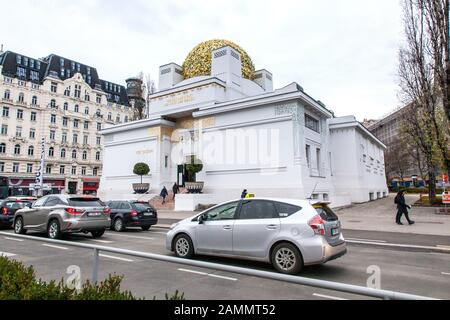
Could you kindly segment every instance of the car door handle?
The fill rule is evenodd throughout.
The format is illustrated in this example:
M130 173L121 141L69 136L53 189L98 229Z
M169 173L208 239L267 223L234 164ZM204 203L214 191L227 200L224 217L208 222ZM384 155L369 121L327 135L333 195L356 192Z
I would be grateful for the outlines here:
M227 225L222 227L224 228L222 229L227 230L231 230L232 229L231 225Z
M266 228L269 230L274 230L278 229L278 225L273 225L275 224L271 225L267 225Z

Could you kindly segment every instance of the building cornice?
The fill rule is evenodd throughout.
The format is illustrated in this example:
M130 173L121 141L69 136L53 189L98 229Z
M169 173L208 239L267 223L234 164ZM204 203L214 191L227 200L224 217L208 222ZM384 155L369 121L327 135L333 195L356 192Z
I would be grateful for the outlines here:
M145 119L132 122L128 122L128 123L116 125L112 127L108 128L106 128L98 132L99 134L104 135L110 134L113 133L121 132L143 128L147 128L153 126L158 126L175 127L175 123L174 123L170 121L159 118L157 119Z

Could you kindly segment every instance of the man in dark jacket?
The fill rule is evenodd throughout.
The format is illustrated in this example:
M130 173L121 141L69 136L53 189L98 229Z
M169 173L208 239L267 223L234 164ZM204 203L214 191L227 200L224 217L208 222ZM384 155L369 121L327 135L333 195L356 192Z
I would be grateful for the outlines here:
M409 219L408 208L411 209L411 206L407 205L405 201L404 192L405 191L399 191L394 201L397 206L398 211L397 212L396 219L396 223L400 225L404 225L401 222L401 218L403 214L404 214L407 220L410 225L414 224L415 222Z
M165 200L168 194L168 192L165 186L164 186L160 193L160 195L162 198L163 199L162 204L165 204Z
M175 198L175 196L178 192L179 194L179 187L177 183L175 182L172 188L173 194L173 201Z
M247 194L247 189L244 189L241 195L241 198L245 198Z

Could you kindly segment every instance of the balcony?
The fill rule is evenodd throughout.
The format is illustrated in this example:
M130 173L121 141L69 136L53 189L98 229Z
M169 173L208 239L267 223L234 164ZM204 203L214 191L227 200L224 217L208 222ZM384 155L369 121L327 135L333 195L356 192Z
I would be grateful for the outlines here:
M13 104L13 100L8 98L2 98L2 102L7 103Z
M16 103L18 105L23 106L27 106L27 103L26 102L17 100Z

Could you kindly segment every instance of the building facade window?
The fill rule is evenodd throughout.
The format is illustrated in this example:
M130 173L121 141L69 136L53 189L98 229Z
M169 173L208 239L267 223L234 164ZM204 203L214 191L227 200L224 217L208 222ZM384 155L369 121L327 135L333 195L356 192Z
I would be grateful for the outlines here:
M62 125L65 127L69 126L68 125L68 118L67 117L63 117L62 121Z
M29 138L31 139L35 139L35 136L36 132L34 128L31 128L29 134Z
M101 155L100 151L97 151L96 154L96 160L99 161L100 161Z
M71 170L71 174L74 175L76 175L77 169L77 167L76 166L72 166Z
M62 143L67 143L67 132L63 132L62 135Z
M79 126L79 120L78 119L74 119L73 123L73 127L76 128L80 127Z
M19 163L13 163L13 173L18 173L19 171Z
M311 167L310 158L311 160L310 148L311 150L310 145L306 145L305 150L307 165L309 169Z
M8 131L8 125L2 124L1 129L1 135L7 135Z
M110 113L108 113L108 118L106 118L110 121L112 121L112 114Z
M82 160L87 160L87 152L85 151L83 151L82 156Z
M22 78L26 78L26 69L22 67L17 67L17 75L18 77L24 79Z
M50 130L49 137L51 141L55 140L56 133L55 130Z
M93 176L97 176L98 174L98 169L99 168L95 167L93 169Z
M14 154L16 155L20 155L21 149L20 145L18 144L16 144L14 148Z
M66 166L62 165L60 167L60 175L64 175L65 173L65 167Z
M34 146L29 146L28 150L28 154L29 156L33 156L34 154Z
M102 95L98 94L96 96L96 103L100 104L101 102L101 96Z
M31 112L30 117L30 121L36 121L37 115L37 113L35 112Z
M89 107L85 107L85 109L84 113L87 115L89 115Z
M64 96L70 96L70 86L66 87L64 92Z
M128 116L125 116L124 121L126 124L128 121Z
M39 73L37 71L31 70L30 73L30 80L33 81L38 81L39 79Z
M67 111L68 109L68 104L66 101L63 106L64 111Z
M19 103L24 103L24 94L23 93L19 93L18 100Z
M89 123L90 122L86 121L84 123L84 129L89 129Z
M306 114L305 115L305 126L310 129L314 131L319 133L320 131L319 125L319 121L312 117Z
M6 145L5 143L1 143L0 146L0 153L6 153Z
M50 103L50 107L52 108L56 108L56 102L53 98Z
M0 172L4 172L5 167L5 163L4 162L0 162Z
M80 106L76 105L74 107L74 112L79 112L79 107Z
M57 91L57 83L55 82L51 82L51 91L52 93L56 93Z
M77 151L76 150L72 150L72 158L75 159L77 158Z
M101 144L101 137L96 137L96 144L99 145Z
M50 147L48 152L48 156L50 157L54 157L54 147Z
M22 137L22 127L18 126L17 128L16 126L16 137L20 137L18 138Z
M100 131L101 129L101 123L97 123L97 131Z
M56 114L52 114L51 113L50 122L54 124L55 122L56 124Z
M61 149L60 156L61 154L61 158L65 158L66 156L66 151L63 147L63 149Z
M37 96L33 96L32 99L32 105L36 106L37 104Z
M74 96L76 98L80 98L81 92L81 86L79 85L75 85Z
M32 173L33 171L33 164L28 163L27 166L27 173Z
M78 135L77 134L73 134L73 142L74 144L78 143Z
M47 165L46 168L46 174L51 174L52 173L52 169L51 165Z
M89 136L85 135L83 137L83 144L87 145L88 143L88 137Z
M117 115L116 118L116 123L120 123L120 115Z
M86 174L86 167L82 167L81 170L81 175L85 176Z
M18 109L17 112L17 119L18 119L22 120L23 118L23 111L22 109Z
M3 107L2 114L3 117L9 117L9 107Z

